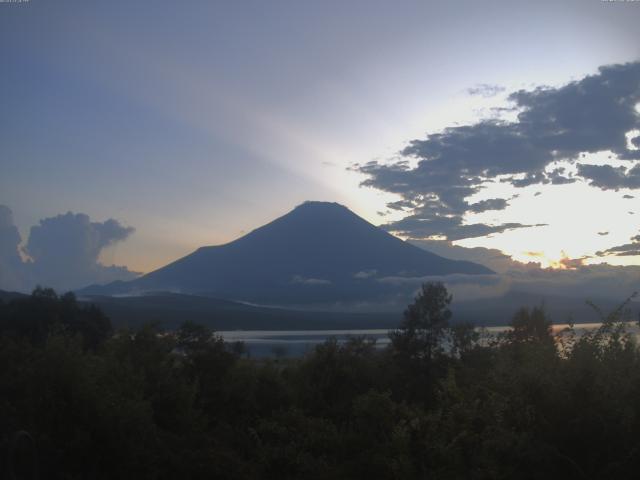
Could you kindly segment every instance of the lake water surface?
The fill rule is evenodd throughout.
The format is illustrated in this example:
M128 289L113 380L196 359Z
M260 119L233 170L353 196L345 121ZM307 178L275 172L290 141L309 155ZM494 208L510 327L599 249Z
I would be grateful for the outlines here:
M247 331L238 330L234 331L217 331L227 342L243 341L251 357L267 357L271 356L294 357L302 355L314 347L330 338L335 338L339 343L343 343L354 337L364 337L376 340L376 345L381 348L389 344L388 329L360 329L358 330L302 330L280 331L263 330ZM602 323L587 323L575 325L575 332L579 334L598 328ZM494 335L508 330L508 326L494 326L477 329L488 335ZM570 326L567 324L557 324L552 327L554 332L559 333ZM638 333L638 325L629 323L629 330Z

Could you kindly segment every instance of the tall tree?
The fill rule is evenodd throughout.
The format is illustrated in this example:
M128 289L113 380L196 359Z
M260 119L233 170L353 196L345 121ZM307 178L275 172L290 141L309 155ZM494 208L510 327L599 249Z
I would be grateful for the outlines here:
M408 306L404 313L404 319L399 329L389 334L395 350L410 358L420 360L433 360L435 356L442 353L442 342L449 328L449 321L452 315L449 306L452 300L452 296L441 282L430 282L422 285L421 290L415 299L414 303Z

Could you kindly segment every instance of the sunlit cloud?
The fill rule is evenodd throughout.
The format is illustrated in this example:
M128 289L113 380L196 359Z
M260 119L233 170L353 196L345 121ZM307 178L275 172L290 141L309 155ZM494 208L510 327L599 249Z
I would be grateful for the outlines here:
M356 167L366 176L363 185L398 195L400 199L388 204L388 208L402 211L405 216L387 224L384 228L408 238L445 238L466 246L495 246L522 260L529 256L522 249L528 245L543 253L541 264L557 268L573 268L580 262L597 262L593 254L623 237L634 227L626 218L632 210L618 204L633 197L629 192L640 188L640 156L637 148L640 119L636 106L640 97L640 62L601 67L597 74L555 87L539 87L527 90L521 89L508 95L510 119L499 118L481 119L475 123L452 126L409 143L398 158L386 162L374 161ZM501 91L478 87L470 92L479 95ZM610 235L597 234L606 230Z

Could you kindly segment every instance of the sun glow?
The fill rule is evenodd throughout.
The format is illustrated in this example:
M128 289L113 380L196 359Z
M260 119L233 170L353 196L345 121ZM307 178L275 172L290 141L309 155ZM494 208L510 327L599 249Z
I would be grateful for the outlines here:
M533 251L515 252L517 253L511 255L512 259L527 264L533 263L538 265L542 268L547 268L559 270L572 270L585 263L583 258L574 259L568 256L563 249L559 252L549 253Z
M515 229L483 237L462 240L454 243L466 247L476 247L497 248L518 261L539 263L543 267L563 269L574 268L580 264L595 264L605 262L615 264L640 265L640 258L631 256L622 257L600 256L596 254L614 246L629 243L631 237L639 233L636 215L640 215L638 204L633 191L625 189L604 191L590 186L581 179L574 183L561 185L535 185L518 189L498 181L490 183L478 194L467 200L471 203L491 198L508 198L509 205L505 210L468 214L465 218L466 224L483 223L497 225L511 222L537 226ZM606 164L616 166L629 164L613 158L610 152L582 155L579 162L597 165ZM576 166L563 162L558 165L566 168L565 175L573 175Z

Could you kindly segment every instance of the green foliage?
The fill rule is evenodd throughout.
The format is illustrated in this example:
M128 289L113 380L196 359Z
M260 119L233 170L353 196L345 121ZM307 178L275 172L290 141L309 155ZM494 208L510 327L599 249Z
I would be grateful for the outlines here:
M166 478L277 479L459 479L636 478L640 460L640 352L622 309L604 317L601 327L585 334L571 327L557 336L542 307L517 311L510 332L489 340L469 325L449 324L451 298L441 284L426 285L408 310L400 329L391 333L391 345L385 349L365 338L353 338L344 344L331 339L301 358L252 359L244 357L244 349L227 344L210 329L187 322L174 332L162 332L155 325L111 334L100 311L79 304L71 295L59 297L51 290L37 289L31 298L0 305L0 458L10 459L20 447L15 438L31 438L36 446L40 479L162 479ZM7 479L14 464L0 460L0 474Z

